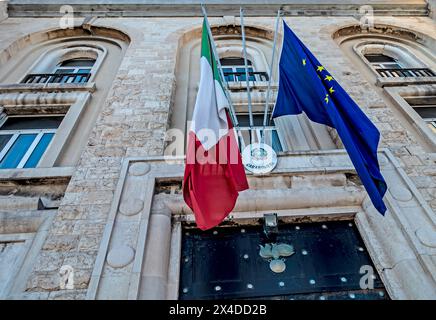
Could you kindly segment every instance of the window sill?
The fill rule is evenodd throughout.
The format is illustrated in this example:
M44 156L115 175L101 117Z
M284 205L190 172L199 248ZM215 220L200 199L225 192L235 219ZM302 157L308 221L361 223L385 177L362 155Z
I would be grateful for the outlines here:
M0 181L16 181L41 180L51 180L55 179L68 180L70 179L76 167L51 167L49 168L24 168L16 169L18 168L10 169L0 169Z
M436 84L436 77L401 77L395 78L377 77L376 84L376 86L383 87L394 86L411 85L432 84Z
M52 83L40 84L27 84L23 83L17 84L0 84L0 94L4 93L25 92L32 92L36 91L41 92L51 92L55 91L60 92L68 92L72 91L85 92L91 92L89 93L95 92L96 88L95 82L87 82L89 83L71 84L73 83L65 84Z

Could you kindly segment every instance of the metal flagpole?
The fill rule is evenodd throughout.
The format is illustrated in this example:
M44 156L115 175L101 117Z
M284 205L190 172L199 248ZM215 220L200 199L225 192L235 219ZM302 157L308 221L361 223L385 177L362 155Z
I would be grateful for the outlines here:
M277 14L275 26L275 30L273 44L272 55L271 62L269 68L269 78L266 96L263 125L263 131L262 140L264 139L265 133L265 128L267 124L267 122L269 106L270 93L271 89L272 75L275 58L276 47L278 30L279 22L281 14L281 9L279 9Z
M236 128L240 127L237 119L236 112L232 103L232 101L228 91L229 91L229 89L228 84L224 76L224 75L219 57L217 51L210 26L208 20L207 14L205 8L203 4L201 4L202 11L204 18L206 22L207 29L211 43L213 53L221 76L222 82L224 85L224 91L228 101L229 101L230 110L232 114L234 122L234 127Z
M273 116L273 115L275 108L276 105L274 103L274 106L271 112L270 118L269 119L269 123L271 123ZM276 31L278 35L278 28Z
M250 85L248 67L247 59L246 44L245 33L244 24L243 13L243 9L244 8L240 7L240 15L241 27L242 39L244 58L244 63L246 80L247 96L248 105L249 117L250 132L251 140L250 142L253 143L254 141L254 134L253 127L254 125L251 98Z
M209 22L208 23L208 18L206 10L203 4L201 4L202 13L206 22L207 29L209 37L211 41L211 45L214 56L221 76L222 82L224 86L224 92L229 103L229 107L231 116L233 120L234 127L237 137L234 138L242 144L241 149L242 151L245 147L244 140L240 129L239 128L239 123L237 118L236 111L233 105L229 91L229 87L224 75L219 57L213 37Z

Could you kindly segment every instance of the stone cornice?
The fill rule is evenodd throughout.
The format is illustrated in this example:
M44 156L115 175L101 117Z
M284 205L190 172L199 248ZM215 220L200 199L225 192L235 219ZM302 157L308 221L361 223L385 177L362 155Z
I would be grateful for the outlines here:
M303 15L314 16L360 16L359 7L366 5L372 6L375 15L428 16L428 3L424 0L349 0L343 1L321 0L303 0L265 1L257 0L251 1L241 0L227 1L213 0L209 1L191 0L168 1L160 0L105 0L71 0L67 1L59 0L9 0L9 17L53 17L62 15L59 11L61 5L72 5L76 15L81 16L128 17L184 17L201 16L200 3L205 1L209 16L239 15L240 6L245 7L245 16L275 16L278 8L282 8L285 14L291 16Z
M65 83L60 84L56 83L36 84L21 83L17 84L0 84L0 94L22 93L43 92L88 92L93 93L96 89L96 84L93 82L86 83L73 83L75 84Z

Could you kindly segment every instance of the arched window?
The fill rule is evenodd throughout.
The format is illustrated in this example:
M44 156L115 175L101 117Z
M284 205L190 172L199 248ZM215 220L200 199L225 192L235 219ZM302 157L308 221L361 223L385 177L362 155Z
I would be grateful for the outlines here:
M247 70L245 68L243 49L239 26L227 25L212 28L215 43L225 80L228 85L228 94L234 107L239 125L237 129L240 149L247 145L261 140L273 147L277 151L297 151L327 149L332 149L336 148L332 138L326 127L313 123L303 114L295 116L285 116L270 121L269 119L277 91L277 67L274 68L271 77L271 83L266 127L264 127L264 114L269 77L268 71L272 53L273 33L256 27L246 26L246 38ZM170 127L181 131L187 134L196 98L200 76L200 55L201 39L199 29L186 33L180 40L179 63L176 70L177 83L174 102L172 108ZM169 134L166 139L177 151L177 155L182 155L186 148L183 138L174 140ZM250 126L250 116L248 110L248 97L246 85L246 71L248 71L252 115L253 121Z
M85 83L93 79L106 53L103 48L80 45L73 45L65 48L57 48L47 53L39 59L29 73L23 78L22 83Z
M434 76L433 72L428 68L423 68L417 67L409 68L405 66L404 62L400 60L384 54L365 54L365 57L368 61L382 77L417 77Z
M386 105L401 111L393 115L397 118L392 126L398 125L398 119L401 126L413 133L415 137L426 150L433 152L436 148L436 95L434 87L436 72L435 55L428 45L432 40L426 36L417 32L396 27L380 25L373 27L380 32L372 33L361 33L358 27L352 30L348 27L338 30L333 36L340 45L343 51L355 62L355 66L374 83L376 87L383 88L384 98Z
M264 117L264 113L259 110L255 110L252 114L253 118L253 126L250 126L250 117L247 108L239 109L236 114L239 125L240 134L238 142L241 149L248 144L253 136L256 142L263 141L272 146L276 152L283 151L277 131L273 121L264 127L263 125ZM225 79L228 83L236 82L240 82L245 86L246 78L246 71L244 58L238 57L225 57L220 59L220 61ZM248 81L268 81L268 74L265 72L256 72L253 64L251 60L247 58ZM254 135L249 134L251 131L255 131Z
M0 83L10 85L13 89L6 94L0 94L0 169L29 168L44 168L68 166L76 166L104 102L130 40L126 35L113 30L108 34L108 29L93 28L93 37L88 30L76 28L65 33L65 30L54 30L44 31L21 38L6 51L0 51Z
M430 77L435 76L434 72L426 65L416 57L413 55L403 46L386 41L384 42L364 42L355 47L355 50L366 59L367 63L370 64L379 77L387 78L408 77Z

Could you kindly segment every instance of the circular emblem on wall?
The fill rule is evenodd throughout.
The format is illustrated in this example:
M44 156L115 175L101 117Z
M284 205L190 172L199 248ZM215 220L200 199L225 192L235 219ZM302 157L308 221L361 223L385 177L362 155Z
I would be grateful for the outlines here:
M263 174L271 172L275 168L277 164L277 156L275 151L268 145L264 143L255 143L249 145L245 147L242 153L242 161L246 169L255 174Z

